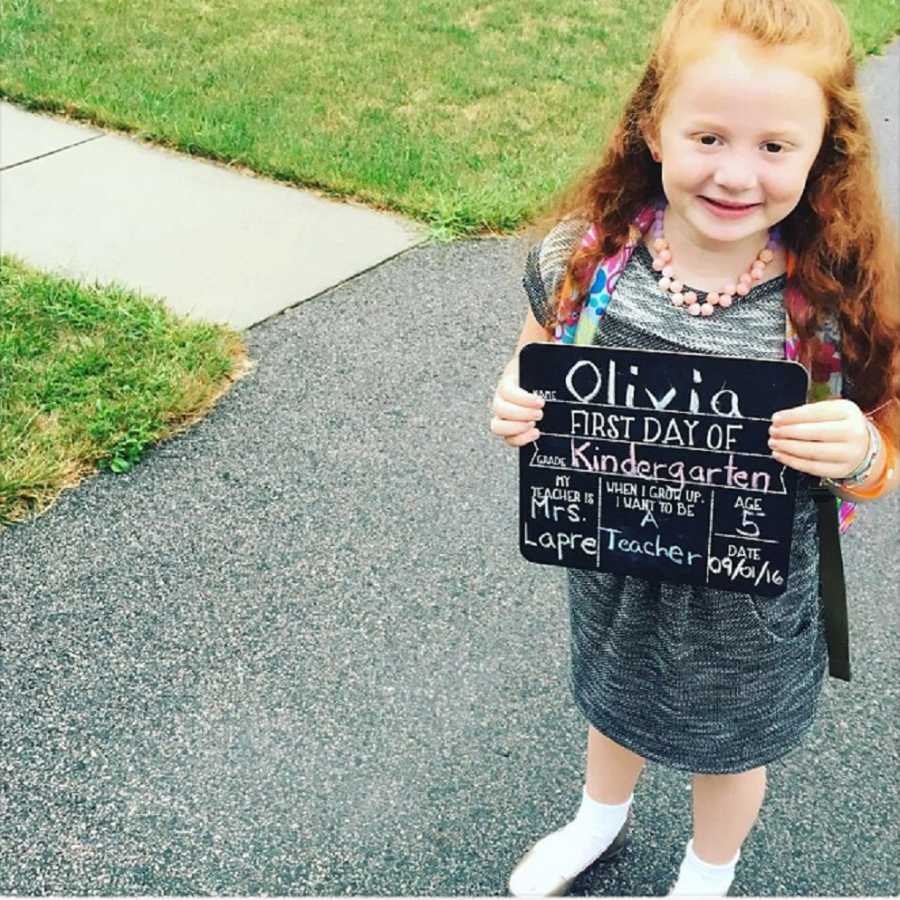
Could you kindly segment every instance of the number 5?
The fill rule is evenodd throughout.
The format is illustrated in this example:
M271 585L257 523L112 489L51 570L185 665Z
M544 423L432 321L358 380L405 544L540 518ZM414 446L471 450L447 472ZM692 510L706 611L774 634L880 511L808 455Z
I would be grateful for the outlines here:
M750 537L758 537L760 533L759 527L752 517L756 514L751 511L744 508L742 525L736 529L739 535Z

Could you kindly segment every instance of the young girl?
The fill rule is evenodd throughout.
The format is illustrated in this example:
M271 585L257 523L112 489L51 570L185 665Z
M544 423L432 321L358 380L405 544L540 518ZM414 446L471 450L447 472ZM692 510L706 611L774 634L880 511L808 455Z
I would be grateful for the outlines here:
M786 332L799 338L799 360L808 362L826 323L840 342L843 395L783 410L772 419L772 455L799 472L788 584L782 596L772 598L574 568L567 569L571 624L571 690L589 724L585 781L577 814L569 824L538 841L514 870L509 885L511 895L562 895L585 867L620 851L628 834L634 786L647 759L693 774L693 831L671 895L726 895L743 845L758 815L766 787L766 765L798 747L811 724L828 663L819 590L819 541L813 488L825 483L837 497L858 502L880 497L898 486L895 448L900 438L897 236L879 201L871 133L862 110L846 22L829 0L676 0L663 25L643 77L628 102L599 165L571 189L551 213L555 226L529 254L524 282L532 308L493 398L491 431L516 449L538 438L543 400L518 385L518 351L528 342L561 339L592 286L597 264L636 240L604 314L588 333L595 345L777 359L785 358Z

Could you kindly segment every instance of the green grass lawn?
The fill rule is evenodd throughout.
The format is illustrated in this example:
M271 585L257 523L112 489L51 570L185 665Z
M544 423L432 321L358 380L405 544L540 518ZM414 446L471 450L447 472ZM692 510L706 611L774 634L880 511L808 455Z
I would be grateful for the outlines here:
M455 0L162 0L5 0L0 6L0 95L31 108L55 111L191 153L242 165L287 182L401 212L430 225L437 238L518 230L599 151L625 93L635 81L668 0L497 0L486 2ZM34 271L12 257L0 257L0 526L46 509L58 494L98 468L126 472L150 446L201 418L249 365L241 337L230 329L179 319L158 301L115 287L91 288ZM898 4L884 0L838 0L851 21L860 60L898 32Z
M84 287L75 281L41 274L10 255L0 256L0 527L45 511L64 488L70 488L96 470L128 471L149 445L181 431L204 416L221 394L252 368L239 335L227 328L176 316L160 302L114 286Z
M62 0L5 0L0 31L0 94L30 107L60 111L192 153L238 163L275 178L402 212L432 226L437 237L515 231L599 150L623 95L638 76L651 34L668 4L663 0L493 0L355 0L351 3L314 0ZM860 57L883 46L898 29L898 3L887 0L838 0L851 22Z

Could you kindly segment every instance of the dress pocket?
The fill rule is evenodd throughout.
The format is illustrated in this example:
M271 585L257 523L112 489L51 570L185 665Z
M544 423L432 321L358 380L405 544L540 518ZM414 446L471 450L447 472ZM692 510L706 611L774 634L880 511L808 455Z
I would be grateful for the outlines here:
M760 637L770 644L781 644L806 638L817 623L819 612L819 545L817 531L817 514L815 504L807 489L806 481L800 480L793 527L791 552L786 589L780 596L770 597L753 594L740 594L741 602Z
M771 643L782 643L798 639L808 634L815 623L818 612L818 591L812 590L805 593L787 591L778 597L770 597L748 594L740 594L741 600L761 637Z

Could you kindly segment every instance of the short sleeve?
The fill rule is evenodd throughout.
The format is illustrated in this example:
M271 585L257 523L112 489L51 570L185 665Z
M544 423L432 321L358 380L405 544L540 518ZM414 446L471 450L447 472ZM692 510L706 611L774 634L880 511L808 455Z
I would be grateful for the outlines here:
M541 274L539 262L541 243L533 246L529 251L526 260L522 283L530 304L533 313L537 321L545 327L550 317L551 311L551 306Z
M531 247L527 255L522 283L535 317L544 328L551 317L553 299L560 281L564 277L569 259L588 226L587 221L580 219L568 219L559 223L538 243Z

